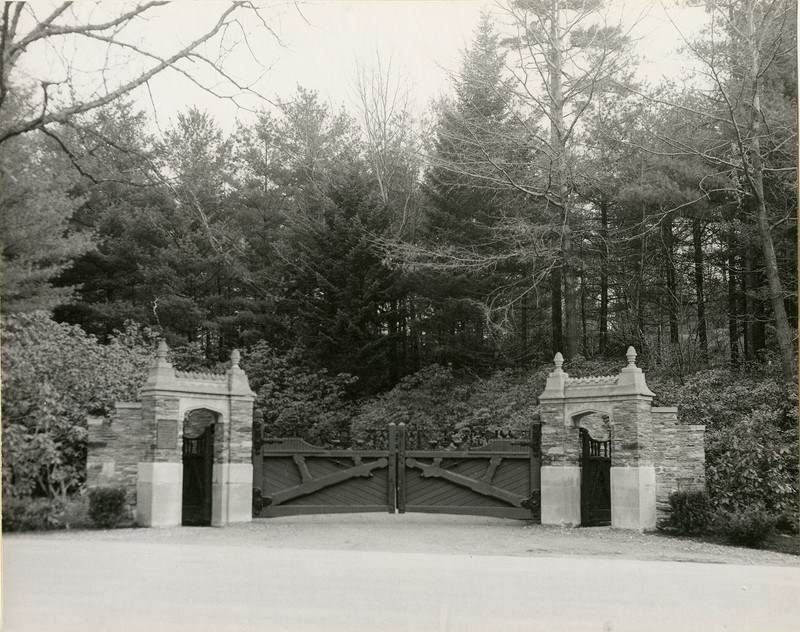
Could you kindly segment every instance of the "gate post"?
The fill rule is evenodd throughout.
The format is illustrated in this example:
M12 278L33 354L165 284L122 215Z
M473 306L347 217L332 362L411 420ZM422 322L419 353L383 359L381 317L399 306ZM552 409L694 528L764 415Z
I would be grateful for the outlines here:
M157 355L150 368L147 381L141 390L141 413L146 425L150 441L144 452L144 457L137 465L136 500L136 522L143 526L176 526L182 523L183 467L180 419L180 400L172 391L175 381L174 368L167 358L168 347L163 340L159 344Z
M643 372L635 363L637 355L632 345L626 352L628 365L620 371L617 384L618 400L614 404L614 412L612 420L612 461L610 473L611 485L611 495L612 527L642 530L656 528L656 474L653 459L653 433L652 402L655 394L647 387Z
M397 425L393 422L388 425L388 446L387 507L389 513L395 513L396 502L397 470Z
M549 374L544 392L539 396L541 423L541 524L566 524L579 525L581 521L580 502L580 486L581 476L579 464L579 456L575 429L565 421L566 404L565 399L565 389L570 376L562 370L564 360L561 353L555 354L553 371Z
M253 408L255 393L251 390L246 373L239 366L240 352L234 348L231 355L231 366L226 373L230 415L227 431L228 442L222 463L215 465L215 482L222 501L220 505L220 513L217 518L217 525L221 526L231 522L248 522L252 520L253 485Z
M402 422L397 425L397 464L396 468L397 476L397 509L400 514L405 513L406 497L406 459L405 455L406 451L406 447L407 429L405 423Z

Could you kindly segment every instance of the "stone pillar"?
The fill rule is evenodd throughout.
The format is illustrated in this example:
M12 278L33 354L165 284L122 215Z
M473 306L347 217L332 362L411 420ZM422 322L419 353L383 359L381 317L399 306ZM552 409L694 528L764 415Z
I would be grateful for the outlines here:
M643 372L635 365L636 353L634 347L629 347L626 356L629 363L620 373L615 390L614 412L611 423L612 429L611 504L612 527L641 530L654 529L656 525L656 477L653 462L653 436L652 401L655 394L647 387Z
M221 498L218 515L212 515L212 525L222 525L232 522L250 522L252 518L253 486L252 444L253 404L255 395L250 388L246 373L239 367L240 355L239 350L233 350L231 358L232 365L227 374L230 396L230 420L226 430L225 443L225 458L223 462L214 466L212 490L217 490Z
M150 435L150 448L145 460L137 465L137 484L136 521L141 526L176 526L181 524L182 496L182 447L178 439L181 433L179 419L179 398L168 393L175 380L174 368L167 359L168 348L163 339L159 345L156 358L151 366L147 381L141 391L141 410L146 432Z
M564 524L579 525L581 521L580 510L580 468L578 462L580 456L576 429L570 424L565 424L565 389L569 375L562 370L564 360L561 353L556 353L554 360L554 369L548 376L545 389L539 399L539 409L542 425L541 450L541 524Z
M182 498L183 464L179 463L142 462L138 464L137 477L137 493L136 520L139 525L148 527L179 526L182 520Z

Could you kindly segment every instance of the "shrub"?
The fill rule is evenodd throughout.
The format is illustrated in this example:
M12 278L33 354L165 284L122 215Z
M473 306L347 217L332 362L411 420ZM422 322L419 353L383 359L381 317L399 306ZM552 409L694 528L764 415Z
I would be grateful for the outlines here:
M58 529L64 527L61 519L63 512L63 504L59 499L37 498L7 498L3 497L2 529L7 532Z
M457 444L465 448L479 447L497 437L525 437L533 414L538 406L538 395L544 387L548 368L536 371L507 369L497 371L483 379L457 372L450 366L431 365L405 378L389 392L363 402L359 412L352 422L353 436L363 439L371 446L381 447L385 446L386 426L389 422L405 423L408 430L408 446L415 448L427 448L431 441L442 448Z
M774 516L786 515L786 524L797 524L800 519L798 503L798 404L796 384L788 383L771 373L768 366L761 366L758 372L736 373L721 368L697 373L681 386L648 378L649 385L659 396L659 404L679 406L679 420L685 423L705 424L706 484L711 505L716 509L737 513L752 507L758 507Z
M89 500L87 495L82 493L68 497L64 500L62 521L64 529L79 528L88 528L93 524L88 514L89 506Z
M704 532L708 523L710 507L709 498L705 491L678 491L670 494L669 501L672 511L669 521L669 526L675 529L682 534L699 534Z
M88 415L104 415L113 410L114 402L132 400L146 378L154 344L150 331L132 325L113 336L107 345L101 344L78 327L54 322L42 311L5 317L2 321L2 350L3 385L2 410L2 492L4 497L27 498L45 496L52 498L64 497L79 491L85 478L86 420Z
M281 355L262 340L243 354L242 367L247 372L251 387L257 394L255 405L257 409L263 412L263 426L265 435L275 437L299 437L317 445L328 445L330 441L346 435L351 415L351 406L347 399L347 392L356 379L346 374L330 375L325 369L315 370L304 365L301 351L296 350Z
M736 512L720 511L718 515L718 525L722 533L734 544L750 547L759 547L771 534L775 526L775 519L760 508L749 508Z
M800 526L797 521L797 516L785 513L777 517L775 528L779 531L790 534L798 534L800 531Z
M124 489L116 487L97 487L89 490L89 515L93 522L97 525L104 528L112 528L118 525L124 519L127 512L126 503L126 493Z

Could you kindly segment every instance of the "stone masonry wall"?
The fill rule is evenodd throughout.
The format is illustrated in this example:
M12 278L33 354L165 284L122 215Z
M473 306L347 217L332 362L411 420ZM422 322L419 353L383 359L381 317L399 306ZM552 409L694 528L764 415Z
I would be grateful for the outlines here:
M252 460L253 414L253 405L252 400L232 399L231 403L230 442L230 449L229 458L231 463L244 464L250 464Z
M147 460L153 449L151 423L143 419L141 403L118 404L112 418L90 418L88 443L90 448L87 455L87 486L120 486L126 489L129 502L135 505L136 499L137 469L138 463Z
M577 465L581 454L581 444L577 429L563 425L563 405L546 403L542 402L539 407L540 418L542 422L541 435L542 466L572 466Z
M656 471L656 495L657 519L660 524L668 519L670 514L669 495L676 491L705 490L705 458L704 441L705 425L689 425L678 423L676 408L652 408L653 427L653 459Z

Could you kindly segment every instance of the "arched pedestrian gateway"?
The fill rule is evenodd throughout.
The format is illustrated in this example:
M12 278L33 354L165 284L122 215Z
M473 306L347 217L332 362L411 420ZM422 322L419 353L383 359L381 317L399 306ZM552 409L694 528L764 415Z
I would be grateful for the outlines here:
M705 426L680 425L677 419L677 408L651 406L655 395L648 387L642 370L636 366L636 351L630 346L626 354L628 365L616 376L572 378L561 369L564 361L560 353L555 356L553 370L539 399L542 425L542 467L541 472L542 524L592 524L591 517L584 515L595 499L590 495L608 493L610 504L610 522L613 527L644 530L655 528L659 511L664 515L669 494L679 488L703 488L705 483L703 435ZM590 432L580 432L581 419L591 415L602 415L608 418L609 435L605 452L592 447ZM592 477L603 478L595 459L607 459L609 468L608 487L603 489L602 481L592 486Z
M250 388L246 375L239 365L239 351L232 352L230 369L224 374L176 371L167 359L168 346L162 341L137 403L117 403L115 417L91 425L87 473L89 485L114 484L126 487L132 497L135 493L136 520L140 526L205 525L221 526L233 522L244 522L252 520L252 427L254 394Z

